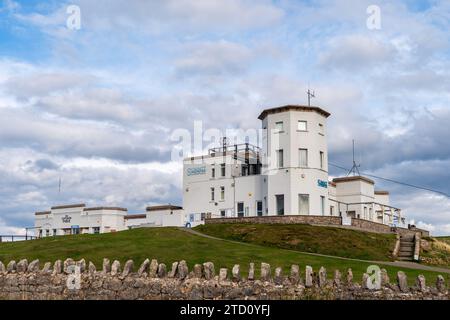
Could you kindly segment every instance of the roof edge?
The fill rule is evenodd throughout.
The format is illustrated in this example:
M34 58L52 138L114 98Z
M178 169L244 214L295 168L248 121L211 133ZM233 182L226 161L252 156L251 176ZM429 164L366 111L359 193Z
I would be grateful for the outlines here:
M316 112L327 118L331 115L330 113L325 110L321 108L316 106L294 105L286 105L282 106L271 108L264 109L258 117L259 120L263 120L268 116L266 115L284 112L293 110L296 111L303 111Z

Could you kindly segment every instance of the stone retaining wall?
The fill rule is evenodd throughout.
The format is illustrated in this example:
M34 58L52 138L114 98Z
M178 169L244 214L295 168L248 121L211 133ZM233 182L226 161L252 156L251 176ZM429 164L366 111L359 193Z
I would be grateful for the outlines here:
M281 268L271 269L270 265L261 263L259 277L255 276L255 264L250 264L248 273L244 276L240 271L240 267L237 263L230 271L223 268L216 270L214 264L210 262L195 265L190 273L185 261L175 262L169 267L155 260L146 259L135 272L133 260L128 260L122 268L119 260L112 263L104 258L102 270L98 272L93 263L86 264L85 260L75 261L69 258L63 262L59 260L52 264L46 262L41 270L38 259L28 264L27 260L11 261L5 266L0 261L0 299L96 299L125 299L129 300L142 299L311 299L399 299L403 300L422 299L430 299L449 300L450 296L443 277L439 276L430 287L424 277L419 275L414 286L409 287L406 276L402 271L398 272L397 277L392 283L389 279L386 270L382 269L380 274L381 286L377 289L368 289L368 275L364 274L361 281L354 281L351 269L344 275L337 271L330 277L324 267L315 271L308 265L302 273L298 265L292 265L289 274L284 275Z
M417 228L408 229L399 227L394 228L394 229L387 225L371 221L355 218L351 218L351 226L358 229L365 231L369 231L381 233L391 233L396 232L402 235L409 235L413 236L416 232L420 232L422 236L428 237L430 232Z
M281 216L259 216L245 217L223 218L213 218L205 220L205 224L237 223L254 223L258 224L262 223L269 224L302 224L321 225L340 226L342 223L342 218L337 216L324 216L302 215L285 215Z

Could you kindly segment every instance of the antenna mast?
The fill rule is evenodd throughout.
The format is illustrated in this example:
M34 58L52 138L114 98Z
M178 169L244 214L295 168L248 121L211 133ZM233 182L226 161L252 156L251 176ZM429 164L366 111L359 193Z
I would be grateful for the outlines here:
M309 87L307 92L308 98L308 105L310 108L311 104L311 98L315 98L315 92L310 90Z
M357 165L355 159L355 142L353 138L352 142L352 146L353 152L352 151L353 157L353 165L349 172L348 172L347 176L349 176L352 172L355 177L357 172L358 176L360 176L361 175L359 171L360 164Z

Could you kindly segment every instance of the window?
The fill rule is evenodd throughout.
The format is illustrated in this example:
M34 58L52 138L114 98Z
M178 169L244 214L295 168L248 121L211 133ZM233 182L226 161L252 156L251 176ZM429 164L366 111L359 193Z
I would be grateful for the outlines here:
M215 178L215 169L216 168L212 167L211 172L211 177L214 178Z
M221 200L225 200L225 187L221 186L223 187L220 187L221 196Z
M257 201L256 204L256 210L257 216L262 216L263 210L263 205L262 201Z
M206 214L205 213L201 213L201 221L204 221L206 216Z
M320 168L323 169L324 167L324 152L320 151Z
M282 168L284 166L283 159L283 150L277 150L277 166L278 168Z
M319 123L319 134L323 135L324 133L324 128L323 124Z
M214 201L215 199L215 188L212 187L211 190L211 201Z
M53 236L56 236L57 234L57 229L53 229Z
M307 194L299 194L299 215L309 215L309 195Z
M369 208L369 219L372 220L373 220L373 217L372 208Z
M237 205L237 211L238 217L243 217L244 215L244 203L242 202L238 202Z
M363 218L365 219L369 218L367 216L367 207L364 207L364 213Z
M285 130L284 129L283 123L281 120L280 122L276 122L275 125L276 130L277 132L281 132Z
M100 227L93 227L93 233L95 234L99 234L100 232Z
M308 165L308 150L306 149L299 149L299 166L302 167L307 167Z
M224 210L222 210L220 211L221 217L225 217L226 215L226 211Z
M307 121L300 120L299 122L298 120L298 124L297 129L299 131L307 131Z
M46 236L48 237L50 234L50 230L48 229L46 229Z
M321 215L325 215L325 198L324 196L320 196L321 210Z
M277 215L284 215L284 195L276 195L276 207Z
M330 216L333 216L334 214L334 206L330 206Z
M224 177L225 177L226 173L226 169L225 164L221 164L221 176Z

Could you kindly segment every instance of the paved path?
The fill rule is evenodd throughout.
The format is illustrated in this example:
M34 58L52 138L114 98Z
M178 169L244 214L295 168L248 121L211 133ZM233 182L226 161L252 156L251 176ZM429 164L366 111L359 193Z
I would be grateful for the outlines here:
M430 266L417 263L413 262L403 261L374 261L358 259L348 258L336 256L305 252L287 249L281 249L286 250L303 254L308 255L337 259L352 261L356 261L373 264L382 265L387 265L397 267L412 269L428 271L432 272L445 273L450 274L450 269ZM206 238L222 241L243 245L261 247L258 245L236 241L224 239L208 235L197 231L190 228L179 228L180 230L199 236Z

